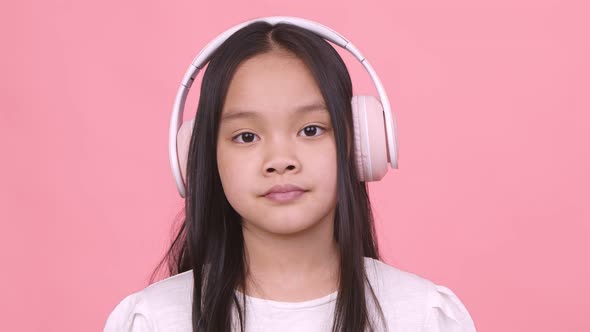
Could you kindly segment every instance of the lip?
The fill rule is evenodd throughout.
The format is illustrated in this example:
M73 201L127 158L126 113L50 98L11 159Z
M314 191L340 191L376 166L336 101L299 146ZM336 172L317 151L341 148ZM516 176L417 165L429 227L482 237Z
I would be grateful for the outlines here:
M272 193L285 193L293 191L305 191L305 190L295 185L291 184L279 184L281 185L276 185L270 188L264 195L265 196Z
M264 197L277 202L288 202L297 199L307 191L295 185L289 184L283 184L281 185L276 185L271 188L263 195Z

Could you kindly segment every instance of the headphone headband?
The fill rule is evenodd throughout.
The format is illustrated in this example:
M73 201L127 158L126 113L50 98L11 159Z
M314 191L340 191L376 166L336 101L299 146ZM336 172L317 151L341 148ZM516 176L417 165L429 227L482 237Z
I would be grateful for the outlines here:
M355 46L345 38L333 30L316 22L302 18L287 16L273 16L254 19L237 24L220 34L203 48L189 66L183 78L175 99L169 130L169 155L170 163L177 187L182 197L185 197L185 188L182 177L179 162L177 148L177 135L181 126L185 102L192 83L200 71L209 60L211 56L217 49L222 44L236 31L252 23L262 21L274 25L278 23L288 23L310 31L328 40L352 53L355 57L365 68L371 77L376 88L384 111L389 161L392 168L397 168L397 147L394 143L397 139L397 131L395 120L392 116L388 98L379 78L369 63Z

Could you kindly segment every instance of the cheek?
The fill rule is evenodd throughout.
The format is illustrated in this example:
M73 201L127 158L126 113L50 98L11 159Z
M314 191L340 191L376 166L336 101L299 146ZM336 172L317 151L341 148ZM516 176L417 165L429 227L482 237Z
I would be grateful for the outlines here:
M313 164L315 169L314 173L316 173L322 176L326 176L326 180L333 175L335 176L337 171L337 156L335 144L332 137L332 140L328 141L323 145L313 150L308 158Z
M251 158L241 158L240 154L234 153L232 154L230 159L230 153L226 152L223 148L218 148L217 160L218 168L221 181L226 197L230 200L240 194L252 189L252 186L247 181L253 177L243 175L252 173L253 161Z
M321 149L308 156L308 166L312 168L306 173L313 177L313 181L315 189L319 195L318 199L322 201L322 204L333 204L336 199L337 193L337 174L338 170L337 163L337 158L335 144L332 142Z

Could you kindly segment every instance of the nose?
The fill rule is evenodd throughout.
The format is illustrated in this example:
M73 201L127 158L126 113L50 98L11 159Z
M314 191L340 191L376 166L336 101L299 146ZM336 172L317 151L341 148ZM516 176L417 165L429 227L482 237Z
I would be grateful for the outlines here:
M269 147L267 154L267 158L263 166L264 175L269 176L275 173L280 174L285 174L286 172L297 173L301 168L300 163L296 157L295 148L289 144L279 144L278 142Z
M269 167L266 168L265 172L268 176L269 175L273 173L283 174L288 171L296 170L296 166L292 164L289 164L285 162L278 162L273 164L273 166Z

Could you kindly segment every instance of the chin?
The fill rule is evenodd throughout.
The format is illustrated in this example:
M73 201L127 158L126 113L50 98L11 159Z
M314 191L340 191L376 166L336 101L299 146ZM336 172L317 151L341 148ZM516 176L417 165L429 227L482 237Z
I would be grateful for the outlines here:
M294 234L302 232L314 227L318 220L317 218L306 218L296 217L278 213L266 215L264 219L254 223L256 227L270 233L285 235ZM315 220L312 222L308 221L310 220Z
M312 225L290 224L286 224L284 225L273 225L272 226L264 230L270 233L285 236L293 235L302 233L314 227Z

